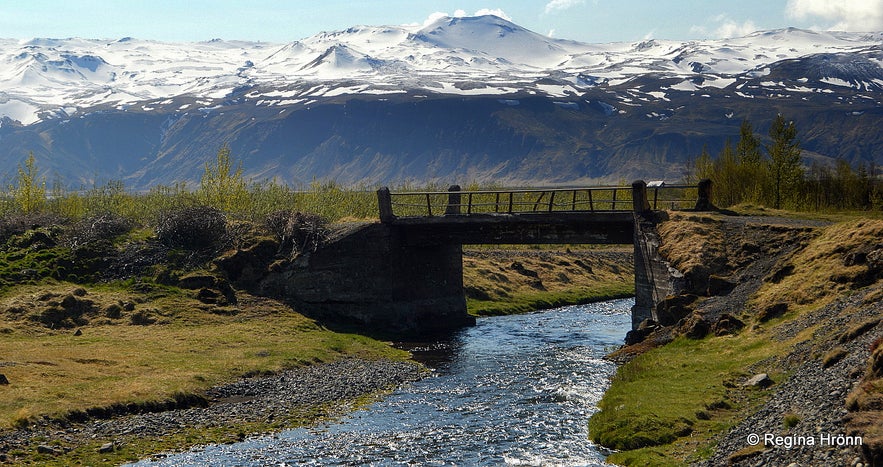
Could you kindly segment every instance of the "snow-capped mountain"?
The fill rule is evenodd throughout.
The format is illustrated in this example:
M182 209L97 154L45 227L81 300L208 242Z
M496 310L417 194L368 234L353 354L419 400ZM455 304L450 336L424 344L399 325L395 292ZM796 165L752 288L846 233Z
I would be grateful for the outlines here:
M510 115L527 111L536 120L539 102L578 113L601 126L632 119L662 122L700 113L694 106L713 107L716 118L740 120L793 102L826 113L831 105L847 105L855 116L879 118L883 91L883 33L857 34L790 29L765 31L734 39L683 42L654 40L632 43L589 44L546 37L494 16L443 18L422 27L364 26L323 33L289 44L213 40L199 43L168 43L135 39L105 40L68 39L0 40L0 137L12 142L0 159L17 160L23 150L45 155L55 171L74 163L79 181L105 177L125 178L138 185L172 181L183 172L159 175L158 160L197 167L212 148L195 149L187 140L211 144L227 140L254 159L249 171L262 177L281 171L299 178L332 177L347 182L377 182L401 178L437 178L448 174L525 179L530 172L522 163L501 160L492 148L503 135L494 133L495 142L468 141L461 151L455 144L435 148L435 154L460 154L461 161L445 160L435 172L404 169L414 164L414 152L388 147L374 155L385 161L377 166L347 158L356 146L364 150L365 142L340 133L346 111L326 123L338 132L312 145L293 144L287 154L275 140L281 127L298 134L308 112L338 113L338 106L363 102L418 106L429 112L441 102L485 101L496 107L482 111L508 138L533 138L542 145L529 150L535 155L587 150L595 155L582 172L541 178L552 182L637 174L624 159L619 166L599 166L596 159L619 160L625 155L597 134L582 134L570 149L550 149L551 133L535 134L544 123ZM90 167L95 161L109 156L97 148L133 155L110 172ZM91 140L109 136L83 134L102 125L130 135L118 145ZM195 131L217 131L222 128L228 138L193 137ZM287 166L311 158L312 173ZM851 161L872 160L874 154L849 154ZM140 125L144 133L141 147L131 141ZM388 130L377 122L361 122L381 134ZM840 158L843 154L819 150L820 155ZM389 110L399 117L405 107ZM598 123L592 111L607 119ZM59 135L47 142L46 132ZM431 144L426 139L407 144Z
M669 88L677 90L728 86L741 76L764 76L772 63L818 54L857 53L881 49L883 34L822 33L791 29L757 33L737 39L683 42L651 40L639 43L588 44L548 38L494 16L442 18L422 28L362 26L318 35L286 45L249 42L164 43L127 38L114 41L67 39L1 40L0 48L0 114L28 124L55 116L69 117L101 104L123 108L142 102L188 96L206 101L225 98L243 87L259 87L248 96L256 100L266 94L267 102L277 103L280 98L307 98L378 91L424 90L449 94L500 95L528 91L560 97L575 96L598 83L619 83L649 72L684 79ZM883 75L879 72L860 82L846 84L859 89L883 87ZM832 68L832 76L819 77L841 85L843 81ZM280 93L261 89L296 87L301 89ZM704 77L700 85L694 79Z

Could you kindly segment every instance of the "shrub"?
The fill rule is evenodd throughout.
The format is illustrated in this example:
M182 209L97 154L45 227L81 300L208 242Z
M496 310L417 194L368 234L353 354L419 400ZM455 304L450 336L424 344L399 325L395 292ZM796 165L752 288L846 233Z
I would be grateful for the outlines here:
M267 227L280 243L283 251L290 249L293 257L307 251L314 251L328 238L327 220L318 215L284 210L272 212L265 221Z
M39 170L36 166L35 158L33 153L29 153L29 155L23 166L19 165L15 184L9 186L9 190L13 197L18 208L25 213L30 213L39 211L44 205L46 201L46 182L45 177L39 177Z
M70 221L66 218L52 213L38 213L10 213L0 218L0 243L4 243L14 236L21 235L30 230L46 227L53 227L65 225Z
M134 227L134 223L130 220L123 217L117 214L109 213L105 213L85 218L77 222L68 228L64 238L64 243L71 248L76 248L88 243L94 242L100 240L110 240L117 236L127 233Z
M248 195L247 184L243 176L241 163L234 163L229 146L225 143L217 153L215 161L206 163L204 173L201 179L199 195L203 202L211 206L222 209L228 212L236 212L245 210Z
M155 230L157 238L162 244L172 248L180 248L199 251L208 250L219 246L226 236L226 217L221 211L215 208L206 206L194 206L177 209L161 214Z

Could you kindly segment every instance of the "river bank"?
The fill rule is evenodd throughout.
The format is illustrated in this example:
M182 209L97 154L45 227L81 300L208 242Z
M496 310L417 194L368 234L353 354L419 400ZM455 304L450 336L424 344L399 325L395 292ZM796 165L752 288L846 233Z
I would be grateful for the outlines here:
M665 300L659 309L675 317L671 326L649 324L630 336L630 344L611 355L622 364L590 425L592 439L620 450L608 459L619 465L840 465L876 465L881 462L880 405L883 395L880 343L883 338L883 221L863 219L835 223L764 217L679 214L672 217L678 222L661 224L662 254L684 274L687 291ZM862 439L861 443L824 442L830 438Z
M464 288L469 313L478 316L490 316L525 312L634 296L634 255L632 246L612 246L596 247L574 246L555 246L506 248L466 246L463 251Z
M333 362L287 370L274 375L245 378L207 390L197 407L120 415L77 422L43 419L21 429L0 433L0 444L4 451L0 461L11 464L68 465L113 465L136 461L148 453L206 443L224 443L242 440L246 435L315 423L323 418L339 416L364 403L375 395L424 377L426 370L416 363L386 360L368 360L348 358Z
M330 465L491 465L562 465L603 466L604 453L587 441L587 421L616 366L602 357L612 346L618 344L629 327L632 298L558 308L546 311L478 319L474 327L464 328L448 338L414 347L415 357L433 370L431 376L405 386L360 410L318 425L254 437L235 443L200 447L153 461L138 462L138 467L201 467L205 465L255 467L279 464L322 467Z
M117 465L157 452L182 449L196 444L235 441L248 434L312 424L327 417L337 417L379 393L420 378L422 369L407 360L407 353L360 335L334 333L277 301L235 291L235 301L224 300L225 284L200 271L183 274L178 285L198 284L195 290L152 282L77 284L52 280L9 287L0 298L1 313L0 369L11 383L0 387L5 397L0 402L5 428L0 429L0 463L52 465ZM464 276L472 291L501 286L523 307L526 290L534 303L576 303L608 298L590 284L616 284L628 292L634 282L629 276L631 257L628 251L544 249L540 250L482 250L464 255ZM487 268L496 269L489 283L480 283ZM576 294L562 295L568 284L578 286ZM526 310L507 305L508 312Z

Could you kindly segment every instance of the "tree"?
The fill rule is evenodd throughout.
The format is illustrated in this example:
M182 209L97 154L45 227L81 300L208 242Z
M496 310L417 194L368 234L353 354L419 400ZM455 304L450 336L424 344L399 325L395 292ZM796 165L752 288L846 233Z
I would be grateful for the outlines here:
M764 183L767 174L763 163L761 150L762 146L760 139L755 135L751 123L747 120L743 120L740 126L740 137L736 147L736 157L738 161L738 177L740 185L740 201L760 202Z
M743 184L740 178L740 164L731 142L728 138L715 163L715 174L712 179L714 183L716 200L715 202L722 206L731 206L740 203L742 199Z
M29 213L34 212L42 208L46 200L46 182L45 177L39 177L39 172L37 168L34 154L31 151L23 166L19 164L16 179L16 183L9 187L16 205L25 213Z
M778 209L782 207L783 198L794 197L797 188L802 179L802 170L800 164L801 149L797 140L797 131L793 121L787 122L781 114L777 114L769 130L771 142L767 147L767 151L770 158L768 164L774 200L774 208Z
M218 151L214 163L206 162L205 170L200 183L200 196L207 205L230 212L241 207L247 194L246 182L242 174L242 163L237 164L235 169L229 146L225 143Z
M703 145L702 152L696 160L695 163L695 168L696 172L695 175L696 181L704 179L714 179L714 163L709 152L707 145Z
M761 161L761 141L757 138L749 121L747 119L742 121L740 128L740 138L736 147L736 151L740 164L745 165L759 165Z

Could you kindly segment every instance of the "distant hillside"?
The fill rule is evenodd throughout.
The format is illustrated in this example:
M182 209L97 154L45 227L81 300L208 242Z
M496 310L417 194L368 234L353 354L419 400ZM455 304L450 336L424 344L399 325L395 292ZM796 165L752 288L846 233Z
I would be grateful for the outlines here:
M443 19L423 28L361 27L320 34L288 45L217 41L187 45L125 39L113 42L76 39L0 40L0 166L8 177L31 150L48 178L74 187L116 179L135 189L198 179L205 162L226 142L249 176L303 185L317 179L368 185L431 181L492 181L511 184L594 183L635 179L680 179L705 145L715 154L729 137L735 140L742 119L749 119L762 137L777 111L796 122L806 159L844 159L853 164L873 162L883 166L883 34L820 33L793 29L761 32L732 40L595 45L547 38L494 16Z

